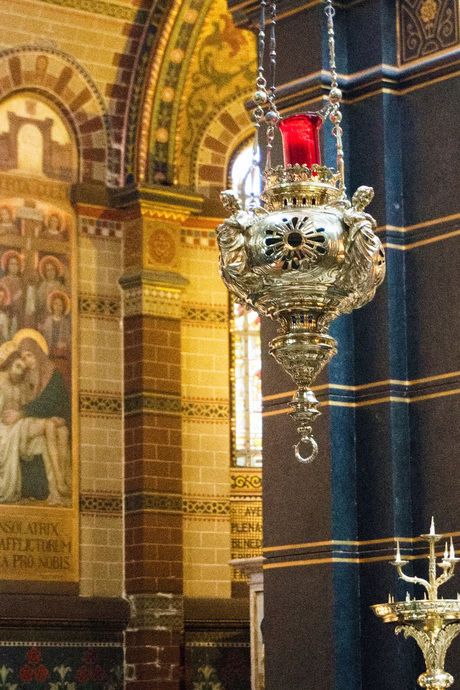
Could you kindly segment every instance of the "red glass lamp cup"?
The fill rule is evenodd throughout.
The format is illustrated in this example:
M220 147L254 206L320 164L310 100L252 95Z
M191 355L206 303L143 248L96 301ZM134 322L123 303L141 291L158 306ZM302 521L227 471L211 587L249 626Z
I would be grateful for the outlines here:
M310 168L314 164L321 165L321 158L319 142L319 131L322 124L322 119L319 115L307 113L308 114L294 115L281 121L279 127L282 135L284 159L284 166L299 164L299 165L305 165Z

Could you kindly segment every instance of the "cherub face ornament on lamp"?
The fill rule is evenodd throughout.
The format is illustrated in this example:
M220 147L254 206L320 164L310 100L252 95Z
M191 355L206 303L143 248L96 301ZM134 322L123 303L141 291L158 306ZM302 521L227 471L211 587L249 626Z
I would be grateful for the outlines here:
M311 385L319 373L337 351L335 339L328 334L329 325L337 316L362 306L372 299L385 274L385 263L382 245L375 233L376 221L364 210L373 198L373 189L360 186L349 203L345 193L339 103L340 97L334 65L329 103L327 113L335 126L333 131L337 141L338 173L320 163L318 133L325 114L295 115L282 121L279 126L283 139L285 166L265 169L262 205L256 205L254 198L247 211L234 191L222 192L222 202L232 215L216 229L220 255L220 271L224 283L240 302L279 322L279 335L269 343L270 352L299 387L290 403L301 440L294 446L296 458L304 463L316 458L318 447L312 435L311 424L320 413ZM270 94L268 112L265 116L270 130L280 120ZM307 445L307 456L300 453L300 443ZM328 14L330 39L333 16ZM257 99L261 101L259 81ZM333 32L331 54L333 59Z

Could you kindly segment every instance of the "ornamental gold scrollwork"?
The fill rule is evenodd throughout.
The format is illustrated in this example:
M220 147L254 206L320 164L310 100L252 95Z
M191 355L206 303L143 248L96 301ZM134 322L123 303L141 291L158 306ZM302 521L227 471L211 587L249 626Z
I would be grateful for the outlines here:
M452 47L459 43L459 6L457 0L447 0L443 3L438 0L400 0L398 8L399 36L400 43L399 48L399 58L400 64L404 64L427 57Z
M438 688L445 688L449 687L453 684L454 680L453 676L444 670L444 666L446 653L452 641L460 632L460 624L451 624L446 628L438 630L433 640L433 635L429 632L417 628L411 625L403 625L395 627L395 634L403 633L405 638L411 637L415 640L422 651L426 666L426 672L419 677L418 682L421 687Z
M260 473L254 473L253 472L246 474L231 474L231 490L243 490L248 493L255 492L261 493L262 485L262 481Z

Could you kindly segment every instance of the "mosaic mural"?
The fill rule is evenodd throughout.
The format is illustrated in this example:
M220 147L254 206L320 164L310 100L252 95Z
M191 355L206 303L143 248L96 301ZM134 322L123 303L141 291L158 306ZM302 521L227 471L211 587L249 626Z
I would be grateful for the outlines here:
M182 142L180 149L176 153L179 182L189 184L193 176L192 168L197 156L197 151L203 131L225 102L249 95L254 84L256 67L255 38L251 32L235 29L224 0L215 0L207 17L203 30L190 66L190 78L186 81L183 97L184 108L180 119Z
M71 490L70 445L71 332L70 299L69 230L70 218L48 205L28 199L12 199L0 207L0 259L0 410L4 427L0 443L0 461L3 471L0 480L0 503L16 503L23 499L47 500L50 504L69 505Z
M71 247L75 224L70 205L58 200L19 195L0 198L0 579L72 579L77 569L78 555L75 540L76 526L70 516L55 511L72 506L74 468L71 450L72 332L71 316L72 296L71 271ZM11 178L42 179L53 178L65 184L75 178L77 166L76 147L61 119L51 108L29 93L7 100L0 108L0 174Z
M177 179L180 184L190 185L193 178L193 168L201 138L209 123L230 99L244 100L250 97L255 77L256 63L255 38L251 32L236 29L233 24L225 0L189 0L182 4L178 20L173 30L161 69L152 71L144 110L152 113L149 123L149 132L143 126L140 145L139 177L154 182ZM181 146L175 151L176 141L182 141Z
M14 171L18 174L33 174L70 182L76 181L77 171L77 152L67 128L51 107L34 96L23 94L11 97L0 106L0 171ZM47 60L46 56L39 56L38 60Z

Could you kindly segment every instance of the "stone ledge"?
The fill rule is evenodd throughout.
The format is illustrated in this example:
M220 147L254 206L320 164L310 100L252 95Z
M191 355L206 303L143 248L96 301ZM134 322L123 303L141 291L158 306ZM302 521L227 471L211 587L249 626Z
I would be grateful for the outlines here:
M126 629L130 615L129 603L124 599L116 597L90 597L32 594L1 594L0 629L9 628L51 628L73 630L91 630L96 632L119 633Z

